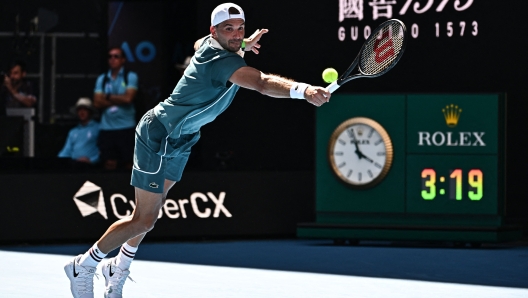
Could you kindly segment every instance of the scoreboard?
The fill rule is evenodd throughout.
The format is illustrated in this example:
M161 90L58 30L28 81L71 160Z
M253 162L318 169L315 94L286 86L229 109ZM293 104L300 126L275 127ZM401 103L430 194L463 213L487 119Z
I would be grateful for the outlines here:
M520 228L503 225L504 209L507 199L505 195L505 94L422 94L400 95L355 95L337 94L332 97L332 104L322 106L317 111L316 134L316 222L298 224L298 236L358 240L376 239L383 240L423 240L456 241L472 243L495 242L521 238Z
M494 95L410 95L407 99L406 181L408 202L407 211L437 214L485 214L489 215L500 214L500 204L504 199L504 102L502 96Z

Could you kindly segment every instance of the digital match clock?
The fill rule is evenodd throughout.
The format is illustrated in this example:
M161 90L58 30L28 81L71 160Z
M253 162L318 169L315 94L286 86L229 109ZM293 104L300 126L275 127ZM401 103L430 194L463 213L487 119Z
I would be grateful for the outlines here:
M452 200L462 200L463 198L475 201L480 201L483 196L483 172L479 169L471 169L467 174L467 180L463 179L466 177L462 169L456 169L450 170L447 181L443 175L437 178L437 174L434 169L428 168L423 170L421 174L422 180L422 188L421 195L424 200L434 200L438 195L441 196L448 194L448 198ZM468 185L468 191L463 193L463 184L467 181ZM445 186L449 190L446 192Z
M502 188L498 174L499 170L496 157L488 155L481 156L469 155L442 155L411 155L407 157L408 164L407 169L407 209L413 212L440 214L438 213L457 214L463 213L472 214L478 213L491 214L496 213L499 207L498 198Z

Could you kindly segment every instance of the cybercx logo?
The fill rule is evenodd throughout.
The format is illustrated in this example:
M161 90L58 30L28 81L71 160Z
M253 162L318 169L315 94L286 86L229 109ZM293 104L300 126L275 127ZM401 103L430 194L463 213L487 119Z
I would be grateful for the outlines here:
M183 218L187 218L193 214L199 218L218 218L222 216L230 218L233 216L224 205L226 196L226 192L221 192L217 195L210 192L205 193L195 192L190 195L189 199L186 198L177 200L167 198L165 204L160 210L158 218L165 216L171 219ZM76 194L73 199L82 215L84 217L88 216L97 212L106 219L108 219L102 188L87 180ZM110 203L113 215L119 219L126 217L132 214L135 204L133 200L129 200L122 194L115 193L110 196Z
M97 212L102 215L106 219L108 219L104 199L102 189L98 186L87 180L79 190L78 190L73 199L77 206L83 217L85 217Z

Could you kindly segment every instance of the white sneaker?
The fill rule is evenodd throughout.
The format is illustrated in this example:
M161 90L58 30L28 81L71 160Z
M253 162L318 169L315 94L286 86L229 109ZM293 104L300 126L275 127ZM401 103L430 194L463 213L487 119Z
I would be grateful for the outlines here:
M124 284L127 278L134 281L130 276L129 278L130 270L123 270L115 265L115 258L111 258L102 261L102 273L105 278L105 287L104 298L122 298L122 293Z
M78 255L78 256L74 258L64 266L65 273L70 280L71 285L70 287L74 298L94 298L93 287L93 279L94 275L98 275L95 272L96 268L94 267L82 266L78 263L82 255Z

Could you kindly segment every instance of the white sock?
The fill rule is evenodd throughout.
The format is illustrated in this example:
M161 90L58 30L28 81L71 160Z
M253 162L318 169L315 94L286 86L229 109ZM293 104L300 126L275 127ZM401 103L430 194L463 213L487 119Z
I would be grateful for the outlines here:
M133 260L138 249L138 247L133 247L129 245L125 242L121 247L120 251L116 257L115 263L120 269L125 270L129 269L132 261Z
M79 265L84 266L93 267L97 267L98 263L108 254L102 253L98 247L97 248L97 243L96 243L80 258L79 262Z

